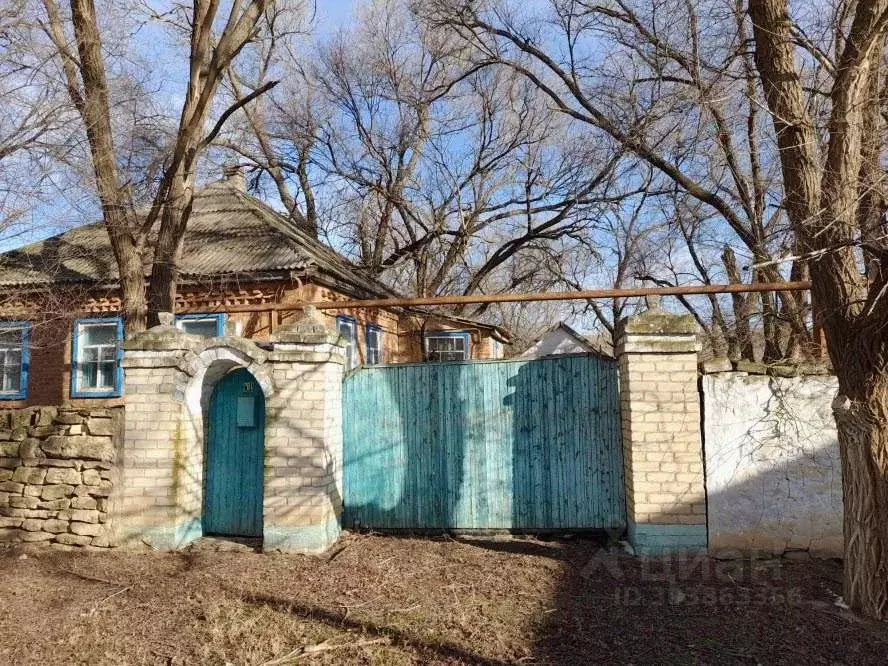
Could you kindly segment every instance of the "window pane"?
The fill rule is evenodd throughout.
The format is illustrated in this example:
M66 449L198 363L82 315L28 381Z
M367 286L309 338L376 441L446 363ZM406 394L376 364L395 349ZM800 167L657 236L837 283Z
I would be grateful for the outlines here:
M98 363L81 363L79 367L79 387L82 389L97 388Z
M3 363L4 367L14 368L20 371L22 359L22 352L21 347L17 349L9 349L2 352Z
M106 392L117 388L118 327L116 320L105 323L87 324L80 324L78 330L77 389L83 391L98 390Z
M466 341L464 337L460 336L431 336L427 338L427 345L428 355L431 360L450 361L457 361L466 360L467 356L466 351Z
M104 388L113 388L115 384L114 377L116 369L116 363L104 362L100 364L99 379L99 387Z
M347 319L337 319L337 331L347 340L346 353L346 369L351 369L357 366L356 343L356 329L355 322Z
M22 345L22 331L19 329L12 329L4 328L0 330L0 349L20 348Z
M217 337L218 333L218 320L215 318L209 318L207 319L183 319L176 323L179 329L186 333L207 338Z
M380 363L382 358L381 347L382 332L373 328L368 328L367 333L367 362L372 365Z
M0 331L0 393L19 393L21 389L22 355L23 349L21 329L5 329Z
M0 376L0 391L7 393L19 393L21 389L20 381L21 377L20 368L7 366L3 368L2 373Z
M117 337L117 322L108 324L87 324L82 327L82 331L81 344L85 346L90 345L116 345Z
M338 323L338 330L340 334L344 337L350 342L354 342L355 336L355 327L353 322L340 320Z

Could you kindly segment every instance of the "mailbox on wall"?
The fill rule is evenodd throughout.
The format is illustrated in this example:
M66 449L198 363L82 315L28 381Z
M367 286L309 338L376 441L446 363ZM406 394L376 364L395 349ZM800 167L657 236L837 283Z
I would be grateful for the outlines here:
M256 426L255 405L255 397L253 391L253 382L245 382L243 388L242 393L237 400L237 409L236 422L238 427L247 428L252 428Z

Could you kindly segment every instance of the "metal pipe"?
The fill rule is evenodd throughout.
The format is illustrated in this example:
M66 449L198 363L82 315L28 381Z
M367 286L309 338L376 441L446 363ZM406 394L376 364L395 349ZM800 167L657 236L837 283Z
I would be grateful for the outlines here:
M797 282L713 285L587 290L564 292L552 292L482 295L455 295L419 298L396 298L361 300L329 301L307 303L320 310L331 309L383 308L447 305L482 304L490 303L596 299L653 296L665 296L739 293L807 291L811 288L811 281L799 281ZM279 306L275 307L280 310L289 309Z
M608 298L642 297L652 295L662 296L794 291L805 291L811 288L809 280L797 282L712 285L586 290L579 291L480 295L456 295L418 298L395 298L360 300L326 301L287 304L269 303L250 305L219 305L214 307L198 306L176 309L180 313L211 313L215 312L248 313L273 311L286 312L300 310L308 304L320 310L341 309L406 307L540 301L601 299Z

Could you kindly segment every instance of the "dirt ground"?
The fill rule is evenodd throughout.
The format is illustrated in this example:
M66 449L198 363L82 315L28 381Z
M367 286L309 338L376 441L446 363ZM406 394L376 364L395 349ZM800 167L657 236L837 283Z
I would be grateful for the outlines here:
M836 603L841 585L840 566L834 562L774 560L721 562L708 559L641 560L606 551L593 540L472 539L462 540L349 535L323 557L255 553L246 548L227 550L212 542L178 553L77 553L11 548L0 551L0 664L392 664L785 663L884 663L888 654L888 628L857 619Z

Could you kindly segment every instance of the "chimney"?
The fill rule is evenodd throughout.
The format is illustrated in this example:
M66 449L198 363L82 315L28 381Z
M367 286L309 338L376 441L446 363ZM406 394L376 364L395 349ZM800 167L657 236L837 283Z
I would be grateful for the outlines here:
M245 192L246 187L246 183L242 165L237 164L223 166L223 176L222 181L230 186L240 192Z

